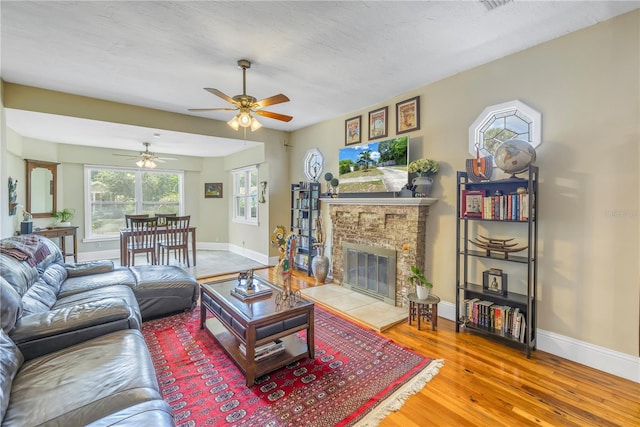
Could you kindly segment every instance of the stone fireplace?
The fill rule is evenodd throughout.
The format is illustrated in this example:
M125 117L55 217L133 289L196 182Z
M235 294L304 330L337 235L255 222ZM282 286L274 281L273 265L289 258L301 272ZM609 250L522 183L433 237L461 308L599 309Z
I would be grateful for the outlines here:
M396 306L402 306L402 288L409 285L408 280L411 265L416 265L423 271L426 251L426 224L429 208L437 199L423 198L339 198L335 199L323 199L322 203L329 204L329 212L331 219L333 281L344 285L351 273L348 272L345 278L345 259L349 250L345 254L345 247L372 247L393 253L395 258L395 283L390 283L394 289L395 298L391 297L386 301Z

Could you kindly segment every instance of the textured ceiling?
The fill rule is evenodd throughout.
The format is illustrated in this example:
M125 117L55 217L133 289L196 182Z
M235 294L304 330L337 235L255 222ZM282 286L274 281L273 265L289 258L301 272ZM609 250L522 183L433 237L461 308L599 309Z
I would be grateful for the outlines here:
M368 107L443 78L638 8L638 1L513 1L491 11L478 1L273 2L215 1L106 1L68 2L46 1L1 1L1 76L5 81L140 106L228 121L233 112L189 113L188 108L227 107L227 103L202 89L210 86L232 96L242 93L242 74L235 62L244 57L254 63L247 73L247 93L259 99L283 92L292 100L266 109L295 117L289 124L259 117L265 127L290 131ZM76 121L74 134L64 135L69 123L57 124L54 116L39 123L22 111L8 110L7 124L22 135L57 141L139 150L143 135L155 131ZM215 137L192 137L194 143L182 145L186 151L204 143L200 151L181 152L170 144L173 134L162 138L165 147L156 151L178 154L222 155L215 147ZM100 138L91 135L102 131Z

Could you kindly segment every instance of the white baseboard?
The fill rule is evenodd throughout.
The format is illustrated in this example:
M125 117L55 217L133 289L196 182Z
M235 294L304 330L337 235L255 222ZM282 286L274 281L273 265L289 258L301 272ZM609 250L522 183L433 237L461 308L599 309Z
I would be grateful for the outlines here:
M548 331L537 329L537 349L598 370L623 378L640 383L640 357L633 356ZM438 316L455 322L456 315L455 304L447 301L441 301L438 305Z
M232 244L228 244L227 250L253 260L262 264L269 265L269 259L268 255L264 254L254 251Z
M82 252L78 253L78 262L101 260L110 259L120 259L120 253L119 249L115 249L111 250L105 250L89 252ZM69 256L66 260L66 262L71 262L71 258ZM118 266L120 261L118 261L117 264Z
M227 243L213 242L197 242L196 245L196 249L199 250L229 250L229 244Z
M537 348L541 350L590 367L605 372L639 383L640 383L640 358L613 350L600 346L578 340L552 332L539 329L537 331L538 343Z

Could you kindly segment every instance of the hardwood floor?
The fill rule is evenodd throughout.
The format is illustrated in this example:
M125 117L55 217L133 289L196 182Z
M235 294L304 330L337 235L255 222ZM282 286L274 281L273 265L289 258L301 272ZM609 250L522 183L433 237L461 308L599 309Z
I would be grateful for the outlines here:
M393 327L381 334L423 355L444 360L445 364L438 374L418 393L410 397L400 410L387 416L381 423L381 427L466 426L509 426L532 425L557 426L640 426L640 384L599 371L538 350L528 359L518 350L471 333L456 333L454 322L439 318L437 332L425 327L422 331L405 323ZM314 278L295 270L291 284L294 289L314 286ZM255 271L260 275L273 281L273 268Z

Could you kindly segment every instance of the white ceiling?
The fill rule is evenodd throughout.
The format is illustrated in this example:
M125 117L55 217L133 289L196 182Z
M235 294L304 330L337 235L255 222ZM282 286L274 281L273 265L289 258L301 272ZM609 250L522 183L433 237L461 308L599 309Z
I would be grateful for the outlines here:
M292 101L265 109L295 117L289 123L258 117L266 128L293 131L327 119L363 109L435 81L591 25L639 7L639 1L513 1L490 11L480 1L291 1L287 2L207 1L95 1L77 2L4 0L0 3L1 25L1 76L5 81L145 107L228 121L233 112L191 113L188 108L228 107L228 103L202 89L210 86L232 96L242 93L242 73L235 62L245 57L254 63L247 73L247 93L259 99L284 92ZM246 148L241 142L173 132L8 110L7 125L24 136L61 142L135 150L142 149L141 141L151 141L153 151L161 153L210 156L226 155L231 150ZM160 139L151 139L156 132L163 134Z

